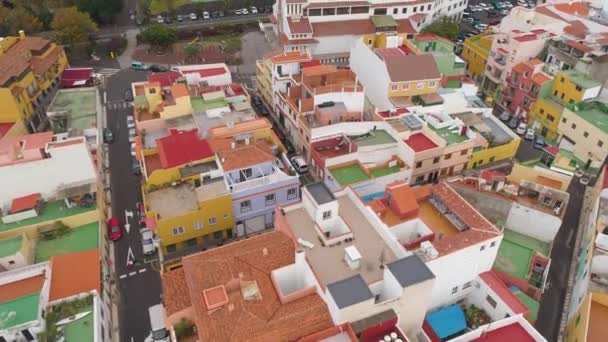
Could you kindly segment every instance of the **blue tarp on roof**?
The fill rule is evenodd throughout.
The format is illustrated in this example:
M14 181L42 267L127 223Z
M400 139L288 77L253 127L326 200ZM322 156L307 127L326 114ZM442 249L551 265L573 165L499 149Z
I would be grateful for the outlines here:
M427 315L426 320L433 329L440 339L444 339L465 330L467 326L465 316L463 311L459 305L453 305L431 313Z

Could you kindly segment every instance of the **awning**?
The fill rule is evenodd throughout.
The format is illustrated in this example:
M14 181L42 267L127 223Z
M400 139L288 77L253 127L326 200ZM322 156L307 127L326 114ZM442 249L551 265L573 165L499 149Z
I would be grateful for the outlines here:
M40 198L40 194L38 193L29 195L13 199L10 210L11 214L35 208Z
M74 69L67 69L63 72L62 77L62 87L67 88L86 85L87 81L89 81L93 74L93 68L76 68Z
M459 305L453 305L431 313L427 315L426 320L440 339L444 340L446 338L459 333L465 331L467 327L464 313Z

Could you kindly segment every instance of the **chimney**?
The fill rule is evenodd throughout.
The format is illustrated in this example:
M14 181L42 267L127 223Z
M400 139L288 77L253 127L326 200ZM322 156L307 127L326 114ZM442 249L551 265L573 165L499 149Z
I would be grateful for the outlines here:
M267 248L263 248L262 250L262 254L265 256L268 256L268 250Z
M18 33L19 33L19 37L20 39L24 39L26 36L24 31L23 30L19 30Z

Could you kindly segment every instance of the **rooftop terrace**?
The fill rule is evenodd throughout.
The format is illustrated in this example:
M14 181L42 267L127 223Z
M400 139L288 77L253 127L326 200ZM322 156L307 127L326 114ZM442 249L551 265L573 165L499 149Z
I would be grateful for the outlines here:
M11 300L0 303L0 315L3 317L0 321L0 330L11 328L22 324L36 320L38 316L39 303L40 299L40 292L33 292ZM13 316L9 314L13 312Z
M377 178L392 174L400 171L406 164L397 158L397 160L392 159L387 163L379 165L375 165L372 167L367 167L356 160L349 164L330 168L330 173L342 187L375 178Z
M159 215L161 219L174 217L198 210L198 203L197 192L193 184L189 182L185 182L178 185L167 187L146 193L146 201L151 211L153 211Z
M47 111L51 120L51 124L55 133L64 132L69 128L82 129L93 128L97 126L97 88L78 88L76 89L63 89L59 90L50 104ZM54 119L56 115L60 116L63 112L68 117L64 127L59 120Z
M587 341L591 342L595 342L604 341L608 335L608 324L605 323L608 322L608 305L603 304L599 301L594 300L594 297L598 294L592 294L589 314L589 318L587 334Z
M59 201L46 202L42 208L38 210L38 216L11 223L4 223L0 220L0 232L6 231L26 226L45 222L61 220L62 218L85 213L96 210L96 206L87 207L75 206L71 208L66 207L64 200L57 200Z
M320 243L314 222L303 206L284 207L287 222L296 239L301 239L311 243L315 246L306 250L307 259L322 285L326 285L360 273L366 283L370 284L382 278L384 269L380 268L380 258L382 254L385 265L397 259L395 255L365 217L349 195L344 194L336 197L339 207L339 216L352 232L354 239L336 246L325 246ZM355 246L361 255L360 268L352 270L344 261L345 247Z
M94 341L95 323L94 325L95 314L93 305L88 305L83 307L78 310L77 314L82 314L89 313L76 320L70 320L67 324L62 325L65 341Z
M354 137L354 136L349 137L351 140L353 142L359 146L370 146L383 144L396 143L396 140L385 130L379 129L370 131L366 134Z
M416 152L420 152L432 149L438 146L430 139L422 133L415 133L410 135L408 139L404 140L405 143Z
M439 129L432 126L433 125L429 125L427 126L431 129L446 141L447 145L451 145L461 143L467 141L468 139L467 135L463 134L462 135L456 132L453 132L453 129L450 129L450 127L439 128Z
M577 111L576 114L608 135L608 105L595 102L597 103L589 104L586 103L582 105L586 108Z
M49 260L52 256L83 251L98 248L99 246L99 223L98 221L78 227L69 229L69 231L64 235L51 239L46 239L42 236L36 245L35 260L36 263L43 262Z
M5 239L0 240L0 257L5 257L13 255L21 249L23 241L23 235L18 235L13 237Z
M507 229L503 230L504 236L493 268L518 278L523 279L527 277L535 253L539 253L544 256L549 256L550 248L550 244Z

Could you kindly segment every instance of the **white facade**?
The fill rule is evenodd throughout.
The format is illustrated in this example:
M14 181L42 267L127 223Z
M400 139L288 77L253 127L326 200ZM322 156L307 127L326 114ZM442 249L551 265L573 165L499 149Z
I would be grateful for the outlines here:
M217 63L213 64L190 65L178 66L173 66L170 70L176 71L182 74L190 84L205 82L210 86L215 86L228 85L232 83L232 80L230 71L225 63ZM202 76L199 72L211 69L218 69L220 68L224 69L224 73L207 76Z
M351 69L357 74L360 81L364 86L366 90L366 95L371 104L379 111L393 110L395 107L388 97L389 84L391 83L390 76L383 61L360 39L351 50L350 63Z
M433 16L434 18L438 18L443 16L447 16L455 19L459 19L462 17L462 13L466 8L468 4L468 0L434 0L435 4Z
M552 214L545 213L527 206L526 206L513 202L505 225L508 229L544 242L552 243L561 225L562 221L560 218Z

